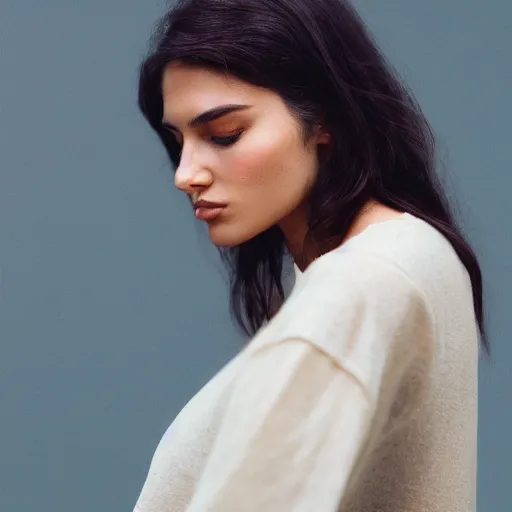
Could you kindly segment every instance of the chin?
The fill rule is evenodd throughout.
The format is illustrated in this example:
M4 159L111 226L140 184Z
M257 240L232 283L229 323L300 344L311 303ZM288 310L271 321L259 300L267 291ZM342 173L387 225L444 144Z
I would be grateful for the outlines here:
M240 227L230 226L228 224L220 222L218 223L213 222L208 225L208 230L211 242L218 247L224 247L228 248L237 246L255 237L264 231L264 229L256 230L244 229Z

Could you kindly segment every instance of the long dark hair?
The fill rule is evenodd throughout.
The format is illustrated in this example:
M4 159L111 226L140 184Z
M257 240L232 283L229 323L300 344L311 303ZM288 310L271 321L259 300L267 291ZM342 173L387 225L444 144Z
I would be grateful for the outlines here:
M467 270L472 284L474 307L482 343L489 356L490 348L485 329L481 270L477 258L458 226L436 171L436 151L433 133L420 107L378 48L363 21L347 0L181 0L159 22L153 37L151 52L141 65L139 87L139 108L162 141L173 164L178 167L180 149L177 142L161 124L163 109L161 83L164 66L175 60L228 73L252 84L277 92L301 122L303 139L306 144L317 122L328 126L332 141L328 149L319 150L319 172L308 198L310 217L304 252L322 254L336 247L345 237L356 216L368 199L373 198L390 207L408 212L428 222L448 239ZM239 325L250 336L277 312L285 297L282 281L283 264L286 251L283 233L275 225L252 239L235 247L219 249L231 278L231 308Z

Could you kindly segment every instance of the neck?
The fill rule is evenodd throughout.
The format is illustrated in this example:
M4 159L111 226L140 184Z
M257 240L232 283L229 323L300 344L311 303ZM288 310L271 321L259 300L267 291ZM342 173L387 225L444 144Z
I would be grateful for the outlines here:
M285 218L280 221L279 226L285 238L287 248L299 270L303 272L308 266L319 254L310 254L306 255L304 249L304 242L308 228L308 208L304 205L297 209ZM356 216L345 237L342 243L361 232L370 222L371 215L378 203L374 200L370 198L363 206Z
M304 242L308 228L308 215L307 208L304 204L279 222L279 226L285 238L287 248L295 263L302 273L315 257L310 256L305 256L304 251Z

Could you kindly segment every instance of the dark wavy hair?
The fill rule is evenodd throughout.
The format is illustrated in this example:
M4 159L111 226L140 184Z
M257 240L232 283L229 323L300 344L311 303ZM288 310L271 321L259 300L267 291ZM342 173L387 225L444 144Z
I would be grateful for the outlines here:
M458 226L436 171L436 148L432 130L417 102L378 48L363 21L350 3L344 0L181 0L158 22L152 41L150 52L141 65L138 102L140 110L162 141L173 165L179 165L180 147L175 139L162 125L163 104L161 86L163 70L168 63L175 60L227 73L254 85L277 92L300 122L304 144L308 141L317 122L328 126L332 138L328 149L320 145L318 176L308 196L310 219L303 253L323 254L341 243L358 213L368 199L373 198L390 207L408 212L431 224L448 239L467 270L471 279L475 314L478 322L481 342L490 356L490 348L484 323L482 275L476 256ZM285 298L282 277L284 258L287 252L283 234L276 225L236 247L218 249L228 269L231 282L231 310L241 328L250 336L278 311Z

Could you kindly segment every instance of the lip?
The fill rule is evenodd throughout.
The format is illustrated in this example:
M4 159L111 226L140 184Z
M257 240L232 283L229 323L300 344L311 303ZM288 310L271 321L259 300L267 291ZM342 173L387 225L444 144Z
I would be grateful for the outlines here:
M197 219L204 220L212 220L218 216L226 206L225 204L215 203L203 200L199 200L194 205L195 215Z
M210 207L209 208L203 207L199 207L195 209L195 217L201 220L212 220L218 216L222 211L225 207L218 207L214 208Z
M216 203L204 200L200 200L193 204L195 209L200 208L217 208L224 207L227 205L220 203Z

